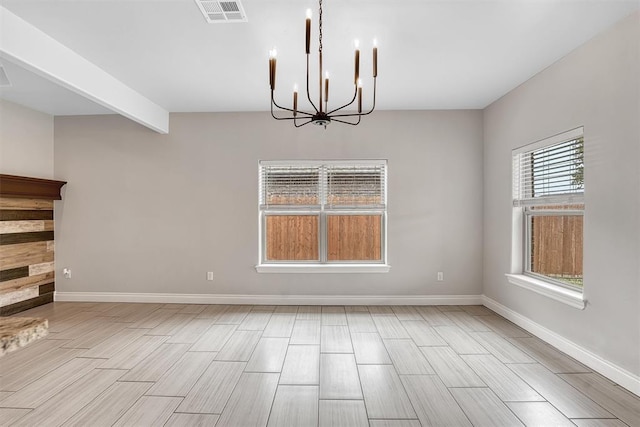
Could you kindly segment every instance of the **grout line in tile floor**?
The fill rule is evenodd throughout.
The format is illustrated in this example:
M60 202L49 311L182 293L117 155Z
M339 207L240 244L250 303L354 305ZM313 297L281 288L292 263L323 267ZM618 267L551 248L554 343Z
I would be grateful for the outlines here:
M216 415L219 426L265 425L279 421L294 427L306 422L316 425L367 425L369 421L418 420L421 425L432 425L456 419L469 425L500 424L506 421L525 424L546 421L532 418L527 411L542 407L544 416L571 425L571 419L613 419L631 425L640 425L640 399L486 308L480 306L376 307L308 306L291 308L284 306L183 305L128 303L51 303L17 315L48 317L53 331L49 336L3 358L0 370L0 417L11 412L11 425L30 425L44 411L50 411L47 419L56 425L66 422L102 396L113 384L134 383L153 383L142 395L125 402L112 398L101 403L110 424L133 417L142 407L153 423L167 422L172 414ZM16 412L26 386L31 393L43 392L62 366L74 358L101 360L110 367L95 366L94 372L123 371L123 375L112 380L105 377L84 405L56 407L52 404L58 396L91 373L79 378L43 402L21 414ZM281 374L293 347L316 346L318 359L295 361L314 365L293 368L315 370L318 381L314 384L280 384ZM202 360L178 395L161 397L149 394L152 386L171 375L171 371L188 354L202 354L193 360ZM499 370L491 373L491 384L478 381L485 372L473 370L480 358L469 359L470 365L449 345L417 345L421 342L447 342L446 338L464 337L466 344L463 349L480 351ZM270 420L274 414L276 395L293 387L316 389L317 400L309 413L313 400L286 407L286 417ZM223 384L215 370L207 374L212 383L196 385L212 367L224 362L215 359L220 352L245 364L234 383ZM281 314L294 315L287 337L262 336L273 317ZM157 374L153 382L121 379L133 369L152 369L156 360L161 360L166 371ZM499 347L518 350L532 359L529 363L500 362ZM291 336L300 321L318 324L320 333L314 337L315 326L301 331L303 342L318 340L313 344L291 343ZM542 400L513 400L507 395L526 387L538 393ZM86 348L64 349L64 345L88 334L92 337ZM220 351L210 352L190 350L205 336L217 339L206 344ZM385 353L391 363L358 363L358 359L381 361L386 357L367 358L366 350ZM201 412L182 412L177 409L187 396ZM231 333L204 335L216 325L233 325ZM339 348L347 338L352 351L327 352L325 346ZM210 411L211 393L223 401L216 413ZM189 346L171 353L162 361L161 349L181 349L169 345ZM250 362L269 369L248 372L246 364ZM95 328L84 324L93 316L103 319ZM420 366L432 367L433 373L413 373ZM264 348L283 348L280 354L265 352ZM577 384L588 384L592 391L587 394ZM277 338L287 338L285 349L278 343ZM243 336L258 338L251 341L238 341ZM493 334L477 335L478 342L472 335L480 331ZM186 344L166 343L177 338ZM354 344L354 334L358 334L358 349ZM433 410L439 406L447 407L447 411ZM124 328L106 326L125 323ZM127 357L117 357L128 348ZM174 372L176 381L186 381ZM8 382L13 390L2 388ZM239 330L239 324L251 331ZM515 350L506 353L511 359ZM97 347L108 341L108 347ZM349 386L347 378L356 382Z

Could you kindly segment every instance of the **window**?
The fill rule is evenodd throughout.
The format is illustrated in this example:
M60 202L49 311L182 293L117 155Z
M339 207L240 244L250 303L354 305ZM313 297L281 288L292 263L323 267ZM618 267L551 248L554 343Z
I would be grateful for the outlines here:
M544 283L565 289L571 293L582 293L583 277L584 156L584 144L583 129L579 128L513 151L513 174L514 238L520 247L514 246L514 257L521 258L515 260L513 273L523 275Z
M261 161L259 165L259 195L260 243L258 271L289 271L293 270L322 271L375 271L387 271L386 258L386 160L368 161L299 161L295 162Z

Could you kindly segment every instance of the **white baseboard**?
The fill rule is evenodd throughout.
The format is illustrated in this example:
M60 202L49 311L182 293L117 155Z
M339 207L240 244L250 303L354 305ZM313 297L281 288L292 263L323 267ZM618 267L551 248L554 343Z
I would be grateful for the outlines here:
M246 304L269 305L482 305L482 296L478 295L406 295L396 296L374 295L249 295L223 294L188 294L154 293L70 292L62 292L56 291L54 295L54 301L95 302L125 302L148 303L177 303L200 304Z
M518 313L490 298L483 295L482 300L485 306L521 327L536 336L574 358L580 362L596 371L635 394L640 396L640 376L634 374L606 360L573 342L542 326L528 318Z

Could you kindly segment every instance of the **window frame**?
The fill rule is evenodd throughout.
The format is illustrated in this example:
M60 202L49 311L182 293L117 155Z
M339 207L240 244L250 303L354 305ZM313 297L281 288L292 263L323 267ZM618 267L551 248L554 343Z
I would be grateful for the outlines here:
M273 205L268 209L259 204L258 209L258 236L259 240L258 263L255 268L258 273L294 273L298 272L337 273L385 273L390 270L387 254L387 228L388 218L387 187L388 165L386 160L292 160L288 161L258 161L258 174L262 180L262 166L308 166L312 167L320 166L319 187L319 205ZM341 215L369 215L381 217L380 246L381 260L350 260L328 261L327 225L329 216L339 216ZM267 217L273 215L318 215L318 261L310 260L266 260L267 245L266 232ZM366 207L331 205L327 202L327 166L383 166L383 181L382 186L383 204L376 207ZM259 194L263 189L259 188Z
M540 216L574 216L579 215L584 218L585 213L584 194L584 184L581 192L548 196L544 197L538 205L558 206L583 205L583 209L545 209L541 208L533 209L534 204L521 203L525 199L517 199L516 193L521 194L522 188L516 188L523 185L520 167L516 163L516 156L528 153L581 138L584 146L584 127L579 127L516 149L512 151L512 165L514 200L512 211L512 243L511 272L505 275L510 283L524 288L579 309L584 309L586 302L584 295L584 272L582 287L572 285L542 274L531 271L531 252L532 244L531 222L533 217Z

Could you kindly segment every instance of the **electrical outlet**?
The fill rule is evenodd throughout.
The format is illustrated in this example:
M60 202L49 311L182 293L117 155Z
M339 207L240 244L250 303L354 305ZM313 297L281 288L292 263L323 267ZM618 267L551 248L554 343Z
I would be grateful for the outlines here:
M437 281L444 281L444 273L442 272L438 272L437 275Z
M70 279L71 277L71 269L69 268L64 268L63 271L63 275L66 279Z
M214 272L207 272L207 279L208 281L212 281L214 280L213 273Z

